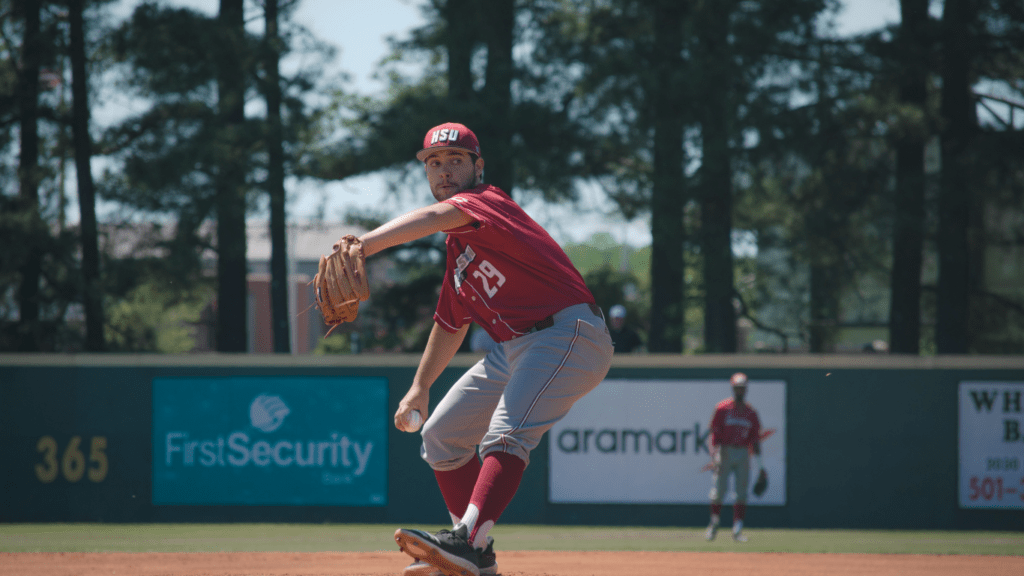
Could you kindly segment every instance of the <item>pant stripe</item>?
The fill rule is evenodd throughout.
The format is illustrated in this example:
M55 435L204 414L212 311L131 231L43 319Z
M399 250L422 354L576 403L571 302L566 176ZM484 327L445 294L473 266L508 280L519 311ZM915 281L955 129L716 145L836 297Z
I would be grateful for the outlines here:
M506 436L511 435L523 426L528 420L530 415L543 394L558 375L572 353L576 342L580 334L580 325L581 321L577 319L574 335L563 358L549 379L535 396L529 408L526 412L519 424L507 433L502 434L502 446L507 449Z

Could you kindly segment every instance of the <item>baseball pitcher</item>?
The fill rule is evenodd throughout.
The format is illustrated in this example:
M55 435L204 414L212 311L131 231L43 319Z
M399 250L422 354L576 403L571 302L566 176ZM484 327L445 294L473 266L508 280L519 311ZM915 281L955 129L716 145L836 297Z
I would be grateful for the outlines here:
M431 466L454 526L434 534L419 530L398 529L395 542L416 561L405 569L404 575L480 576L498 573L490 531L518 489L531 452L549 429L568 413L573 404L600 383L610 368L613 346L601 311L582 278L558 244L501 189L482 183L484 162L476 135L463 124L445 123L428 131L416 158L423 163L435 204L411 211L362 236L350 251L367 257L391 247L438 232L447 233L447 265L434 318L435 323L409 391L399 403L393 422L398 429L414 433L423 421L421 457ZM430 414L429 389L456 353L474 321L498 344L455 383ZM357 290L341 290L338 299L357 305ZM357 256L352 277L360 277Z

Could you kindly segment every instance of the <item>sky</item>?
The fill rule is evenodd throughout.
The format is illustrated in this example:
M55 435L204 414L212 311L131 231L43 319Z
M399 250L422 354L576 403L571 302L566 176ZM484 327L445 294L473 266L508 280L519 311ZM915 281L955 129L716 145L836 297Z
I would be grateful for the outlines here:
M404 38L411 29L424 24L421 8L424 0L300 0L293 20L311 30L316 37L337 47L338 52L329 73L345 72L351 76L348 88L367 95L379 94L386 86L372 77L376 64L388 51L387 37ZM383 210L394 216L419 206L398 204L420 196L424 204L432 200L424 177L421 191L401 195L402 200L387 194L387 181L380 175L368 175L331 183L290 181L287 186L289 197L287 208L289 220L299 222L307 221L322 207L325 219L338 221L348 209ZM651 240L649 224L646 218L628 222L614 216L614 205L597 190L586 188L576 206L550 206L538 201L524 203L523 208L561 243L584 241L599 232L607 232L618 242L638 247L649 245ZM848 35L899 22L899 0L845 0L837 22L837 34ZM210 14L218 12L219 0L159 0L164 4L191 8ZM130 102L112 100L105 110L94 114L98 124L116 117L116 110L132 109ZM126 18L140 1L122 0L112 8L116 18Z

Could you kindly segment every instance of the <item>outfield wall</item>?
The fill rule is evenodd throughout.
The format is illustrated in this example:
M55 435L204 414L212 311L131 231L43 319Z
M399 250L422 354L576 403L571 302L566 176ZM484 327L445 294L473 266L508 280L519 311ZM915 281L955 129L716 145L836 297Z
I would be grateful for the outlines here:
M754 356L650 356L617 357L605 384L579 403L534 452L521 487L502 521L519 523L701 526L707 523L707 426L714 403L728 395L727 377L735 370L745 371L751 379L749 401L761 412L768 435L763 442L765 464L773 479L763 499L751 498L747 525L800 528L1019 529L1024 505L1024 357ZM429 467L418 457L419 435L398 432L391 424L392 414L414 375L419 355L311 357L235 355L169 356L72 355L0 355L0 460L6 485L0 498L1 522L73 521L146 522L183 521L359 522L444 524L448 518ZM434 387L433 403L478 356L459 354Z

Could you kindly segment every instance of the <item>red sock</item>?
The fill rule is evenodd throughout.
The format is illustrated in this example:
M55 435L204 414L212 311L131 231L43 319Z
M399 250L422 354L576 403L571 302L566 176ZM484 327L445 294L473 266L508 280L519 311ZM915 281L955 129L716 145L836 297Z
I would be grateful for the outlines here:
M464 514L468 506L481 470L481 462L475 455L463 466L454 470L446 471L434 471L436 479L449 513L459 518Z
M711 514L716 515L720 515L722 507L722 504L718 503L714 503L710 504Z
M734 506L734 520L738 520L742 521L745 517L746 505L745 503L735 503Z
M496 522L515 494L521 481L526 465L523 460L514 455L500 452L492 452L485 457L476 485L469 503L475 505L479 510L479 517L469 541L474 542L477 532L487 521Z

